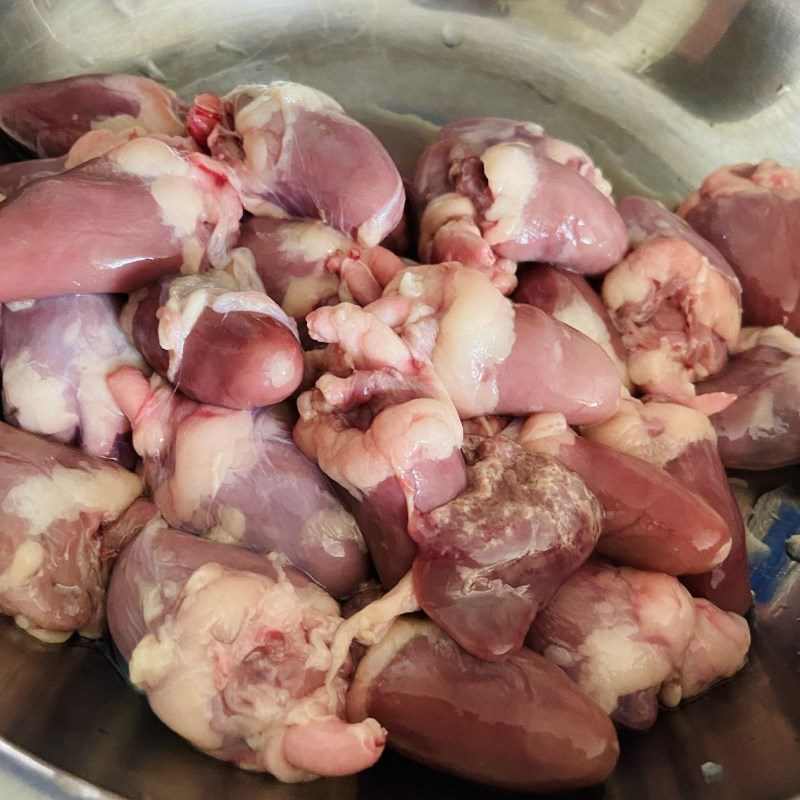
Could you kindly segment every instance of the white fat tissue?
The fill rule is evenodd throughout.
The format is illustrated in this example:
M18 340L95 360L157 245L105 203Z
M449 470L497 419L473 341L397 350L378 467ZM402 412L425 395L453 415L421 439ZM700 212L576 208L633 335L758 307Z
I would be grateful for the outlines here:
M609 624L592 631L578 648L578 660L582 665L580 683L590 696L608 713L616 708L619 698L647 687L661 688L663 696L674 696L674 686L697 624L697 616L693 601L689 594L675 579L654 573L642 573L624 569L619 579L634 580L632 584L637 621L611 623L616 612L613 602L605 610L600 603L595 609L607 613ZM640 582L639 576L647 580L647 589Z
M368 434L356 429L337 430L331 426L322 431L318 448L319 463L324 472L356 498L376 487L385 479L411 472L420 461L437 461L446 459L462 444L463 428L453 408L442 401L428 398L418 398L399 405L391 406L374 417ZM305 405L298 402L298 407L303 417Z
M95 119L90 122L90 127L92 131L102 130L114 133L121 133L133 128L137 127L137 119L129 114L116 114L116 115Z
M692 443L706 441L716 442L716 434L708 418L701 411L671 403L643 403L636 399L621 400L618 412L608 421L595 425L582 427L581 432L586 438L638 457L662 467L678 456Z
M535 123L522 121L508 120L507 125L491 127L492 138L501 141L512 141L519 138L520 129L531 138L543 136L545 132L543 127ZM484 143L486 130L479 124L471 128L469 127L459 128L457 134L458 140L466 142L475 150L481 149Z
M299 106L306 110L314 112L327 111L342 112L342 108L334 99L320 91L304 85L290 82L277 81L266 85L245 85L237 87L227 96L230 98L244 96L252 99L237 111L235 117L236 130L242 131L266 127L271 121L274 115L279 112L283 114L292 113L292 106Z
M150 192L161 210L161 214L163 222L172 227L178 237L188 236L194 233L198 224L204 221L205 209L205 199L203 193L192 184L191 180L183 176L169 175L155 177L150 186Z
M139 600L143 618L146 624L149 625L163 613L164 607L162 592L160 586L143 582L139 582L138 586L139 596Z
M771 347L782 351L791 356L800 356L800 339L782 326L773 326L768 328L750 327L742 327L738 341L732 352L736 354L742 353L759 346Z
M591 160L585 151L573 144L562 140L546 137L542 151L543 155L562 164L574 167L576 162L580 162L579 174L588 181L605 196L613 202L612 192L613 188L610 182L604 178L602 172Z
M74 631L57 631L45 629L35 625L25 615L15 615L14 620L15 624L29 635L43 642L50 644L60 644L65 642L72 637Z
M35 301L34 299L28 299L26 300L10 301L4 304L7 310L13 312L30 309L34 305ZM0 199L3 197L0 194Z
M356 235L358 242L366 247L373 247L379 244L383 236L385 224L385 220L382 215L377 215L368 219L360 225L358 227ZM394 204L400 194L403 190L401 183L398 183L398 188L392 200L387 203L387 206Z
M111 151L109 158L125 171L145 179L153 179L163 176L170 176L190 178L192 172L190 164L178 153L164 142L151 138L140 138L131 141Z
M307 518L303 525L301 533L301 541L311 547L321 546L326 553L336 557L343 557L347 554L345 545L355 543L362 552L367 552L360 531L352 515L340 506L320 509Z
M81 438L86 446L105 445L112 446L115 438L119 435L125 434L130 428L128 421L120 411L108 388L106 377L117 369L125 365L131 365L144 370L138 359L134 360L123 356L82 372L78 385L77 399L81 412Z
M147 136L145 129L137 126L126 126L115 129L104 127L94 129L97 122L92 122L93 129L80 137L70 149L65 162L65 169L69 170L92 159L103 155L111 150L136 138ZM120 115L119 119L131 119L124 115ZM118 118L108 118L109 121Z
M186 340L203 312L209 307L218 314L242 311L255 313L270 317L284 325L299 339L296 323L283 309L264 292L262 284L257 274L252 253L245 248L238 248L232 252L228 266L195 275L185 275L170 284L167 302L159 311L158 337L160 346L169 353L168 378L174 381L180 366Z
M300 318L305 316L329 298L337 296L340 286L339 277L331 272L326 271L298 277L289 277L281 307L291 318Z
M182 263L180 273L184 275L196 274L201 270L205 249L201 242L195 237L191 236L184 239L182 243Z
M353 242L347 237L321 222L314 220L310 220L302 222L296 222L282 227L279 231L279 248L281 253L291 260L298 259L310 262L320 261L339 249L346 252L353 248Z
M671 296L679 296L681 311L693 321L706 326L724 340L729 349L735 347L740 330L741 311L730 281L713 267L708 260L687 242L671 238L649 240L605 276L601 292L604 302L611 312L625 314L625 307L653 303Z
M47 474L25 477L8 491L3 500L0 510L27 523L29 536L37 536L46 532L50 526L61 520L76 521L82 513L90 512L99 513L104 521L116 519L142 492L142 481L138 476L124 470L87 467L72 469L56 465Z
M563 669L573 666L575 660L571 653L566 649L558 645L549 645L543 650L543 655L555 664Z
M337 716L345 684L339 676L334 679L334 690L325 684L298 698L280 683L281 664L260 653L259 647L273 635L286 637L288 651L300 656L302 662L285 668L327 671L331 664L330 642L341 621L337 604L314 586L296 590L283 575L277 582L252 573L229 570L215 563L206 563L189 577L160 626L138 643L129 662L131 682L147 692L152 709L167 725L201 749L216 752L227 746L245 750L236 740L243 740L254 753L242 752L237 761L244 767L267 769L283 781L309 780L313 776L291 765L283 755L283 740L288 727ZM248 680L241 667L250 663L276 673L274 680ZM219 696L225 697L226 709L223 717L219 710Z
M565 417L559 413L542 412L530 416L523 422L519 419L504 429L503 434L513 439L530 452L557 456L562 444L571 442L575 435L567 425Z
M3 371L3 400L4 410L7 415L15 414L21 428L33 432L70 438L80 421L78 416L69 406L68 399L64 394L64 384L59 378L43 376L37 369L30 351L26 349L21 351L8 361Z
M579 331L601 346L614 364L623 382L628 383L628 373L626 365L622 362L614 349L609 330L605 323L582 297L576 296L569 304L559 309L555 309L552 315L555 319Z
M476 210L471 200L467 197L455 192L444 194L432 199L425 208L421 217L419 225L420 231L419 238L420 256L424 259L430 258L431 254L429 250L432 239L438 230L449 221L457 219L465 219L474 223L477 218ZM476 225L475 229L479 236L480 232Z
M495 223L483 236L489 245L497 245L514 239L524 230L526 221L525 214L526 206L534 196L537 183L536 169L532 148L521 143L497 144L487 149L481 158L491 194L494 202L485 213L486 220Z
M123 121L132 120L134 125L143 127L150 132L167 134L176 136L185 134L184 126L174 113L173 104L175 96L173 92L161 86L142 89L136 98L139 104L139 110L135 118L128 115L115 115L99 121L99 126L113 128L122 125ZM108 75L103 78L103 84L113 91L126 95L130 94L130 88L129 77L122 75Z
M611 270L604 278L601 293L604 304L612 312L616 312L626 304L641 304L647 299L653 288L652 278L641 271L633 269L629 261L625 260Z
M293 361L282 352L278 352L270 359L268 376L269 381L273 386L278 387L285 385L294 373L294 366Z
M41 543L34 540L24 540L15 550L10 564L0 575L0 593L23 585L38 572L44 561L45 551Z
M216 496L229 474L247 474L257 464L258 454L255 448L252 412L246 411L232 411L222 410L214 417L185 421L180 430L174 451L175 455L174 471L170 481L158 487L156 495L163 491L169 495L178 519L191 520L197 512Z
M755 405L751 409L750 414L742 417L741 426L729 426L727 432L729 436L735 436L743 427L750 439L756 440L768 437L782 435L789 431L790 425L774 412L775 396L771 391L762 391L758 393Z
M644 686L654 686L668 679L674 670L674 665L659 651L646 642L637 641L635 637L637 630L634 625L594 630L586 639L580 649L580 655L593 665L587 669L582 684L587 693L609 714L614 710L620 697L639 690Z
M476 271L463 269L452 273L452 286L445 291L453 299L440 320L440 329L432 355L433 364L463 419L485 413L491 413L500 398L494 371L510 354L515 340L513 304L493 287L486 277Z
M331 644L331 662L325 683L330 687L338 674L348 655L351 643L357 641L368 646L372 646L380 642L390 631L395 620L402 615L418 611L420 606L414 592L411 572L409 572L386 594L374 601L340 624Z
M246 519L243 513L235 507L222 505L214 511L215 523L204 533L204 537L219 542L229 544L236 544L241 542L246 532Z
M666 385L680 387L686 383L686 369L682 362L677 361L673 355L671 343L665 338L661 338L657 348L642 350L635 349L629 352L628 365L628 370L631 381L638 386L646 386L652 381L657 381L659 386Z

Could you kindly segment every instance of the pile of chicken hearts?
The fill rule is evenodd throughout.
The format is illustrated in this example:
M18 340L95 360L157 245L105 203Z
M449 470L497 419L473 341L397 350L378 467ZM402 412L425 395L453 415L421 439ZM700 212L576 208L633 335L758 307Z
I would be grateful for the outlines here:
M223 96L203 92L189 105L149 78L90 74L0 93L0 129L20 159L0 165L0 285L4 424L0 423L0 609L31 634L50 643L109 634L162 722L212 756L289 781L350 774L373 765L385 747L457 775L504 788L543 791L594 784L612 772L619 752L615 726L646 730L662 706L673 707L742 669L751 641L744 615L751 605L742 519L728 487L724 468L763 470L800 462L800 170L771 161L720 167L673 213L651 198L612 198L612 188L586 153L529 122L479 116L444 125L411 174L402 177L376 137L319 90L287 82L239 86Z

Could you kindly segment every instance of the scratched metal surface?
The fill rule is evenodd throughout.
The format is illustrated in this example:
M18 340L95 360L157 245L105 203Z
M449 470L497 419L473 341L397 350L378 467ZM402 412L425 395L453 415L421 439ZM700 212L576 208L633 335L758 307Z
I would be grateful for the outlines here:
M196 87L223 90L239 82L291 77L329 91L376 131L406 172L442 121L477 114L494 114L538 120L556 135L578 142L593 154L620 191L642 191L674 202L716 165L771 156L800 165L800 6L791 0L350 0L0 0L0 87L91 71L138 71L168 83L189 98ZM219 763L197 753L156 721L142 698L129 690L100 650L78 644L64 648L38 644L2 620L0 640L0 797L105 798L113 795L147 800L250 800L404 800L409 797L443 800L489 800L499 793L459 782L388 754L375 769L351 778L287 787ZM800 566L786 555L785 540L800 528L799 506L785 493L756 510L753 577L756 599L754 648L749 665L738 677L699 700L663 716L646 735L623 735L620 765L605 786L575 794L575 798L619 800L788 800L800 795ZM799 487L797 472L748 477L760 493L784 485ZM707 784L699 768L707 761L722 765L722 781Z

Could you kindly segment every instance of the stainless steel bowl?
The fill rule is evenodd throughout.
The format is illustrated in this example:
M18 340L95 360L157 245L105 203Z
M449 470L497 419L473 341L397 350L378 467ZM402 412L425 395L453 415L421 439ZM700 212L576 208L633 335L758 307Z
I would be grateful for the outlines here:
M770 156L800 165L800 7L795 0L227 0L0 0L0 87L94 71L138 71L162 80L189 98L195 89L223 90L237 83L288 77L327 90L376 131L407 171L440 122L479 113L531 119L589 150L621 192L638 190L674 202L716 165ZM38 644L9 624L0 624L0 758L6 786L28 785L46 797L108 797L104 790L131 798L155 800L267 798L271 800L370 798L491 798L498 793L452 780L388 753L377 768L355 777L289 787L205 758L159 724L98 649L78 645L61 648ZM578 794L582 798L780 800L800 796L800 566L785 559L782 539L800 526L800 515L789 502L779 515L767 540L774 550L758 573L755 647L749 666L737 678L681 710L663 715L651 733L623 736L620 766L604 787ZM722 765L722 781L709 783L700 767L707 761ZM764 486L797 479L789 473L758 478Z

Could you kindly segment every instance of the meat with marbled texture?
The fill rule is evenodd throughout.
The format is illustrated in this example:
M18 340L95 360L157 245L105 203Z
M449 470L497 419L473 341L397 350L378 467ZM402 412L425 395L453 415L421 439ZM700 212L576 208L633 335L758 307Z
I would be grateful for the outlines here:
M531 454L505 436L489 439L467 437L462 448L467 466L467 486L456 498L426 513L419 513L411 518L409 530L420 550L413 567L414 593L424 611L462 647L475 657L490 661L506 659L518 651L537 612L546 605L559 586L591 555L601 531L602 508L580 478L549 456Z

